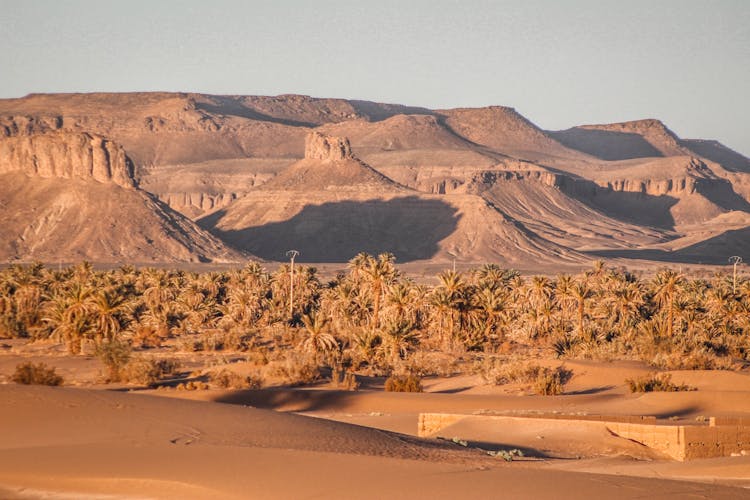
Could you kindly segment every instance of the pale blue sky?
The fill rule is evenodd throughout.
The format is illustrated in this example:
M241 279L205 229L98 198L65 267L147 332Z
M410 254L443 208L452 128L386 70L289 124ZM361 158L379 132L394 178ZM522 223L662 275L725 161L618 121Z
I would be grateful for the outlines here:
M438 108L498 104L512 106L544 129L563 129L577 124L619 121L651 117L659 118L684 138L714 138L750 156L750 0L699 1L687 0L450 1L446 0L184 1L149 1L0 0L0 97L18 97L33 92L141 91L148 90L187 91L223 94L264 94L298 93L316 96L354 98Z

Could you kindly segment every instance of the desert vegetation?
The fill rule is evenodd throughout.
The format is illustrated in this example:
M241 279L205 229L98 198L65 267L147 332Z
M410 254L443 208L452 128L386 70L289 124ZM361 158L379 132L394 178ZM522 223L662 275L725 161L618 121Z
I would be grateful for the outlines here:
M391 377L391 390L420 390L420 377L436 374L479 373L492 383L529 382L541 394L558 394L570 375L564 368L544 368L527 363L541 357L644 360L657 369L727 369L744 366L750 358L750 280L719 274L709 278L691 278L669 268L646 277L596 263L591 270L575 275L525 277L490 263L466 272L447 270L438 274L433 285L420 284L400 274L390 253L373 256L363 253L350 260L347 271L324 283L314 267L295 266L292 298L290 268L284 264L272 273L255 261L232 271L200 273L128 266L96 272L88 262L55 271L40 264L11 266L0 271L0 337L63 343L72 356L88 349L104 361L110 381L137 380L149 384L177 368L147 357L149 350L158 347L171 352L238 352L259 368L251 374L216 373L211 381L223 387L259 387L269 377L293 386L327 378L340 387L356 388L356 374Z
M37 363L27 362L17 365L11 381L19 384L32 385L37 385L58 386L63 384L64 378L57 374L54 367L49 367L43 363Z
M626 383L632 393L641 392L675 392L695 390L695 389L685 384L676 384L672 382L671 374L664 373L658 374L651 374L641 377L630 379L626 379Z

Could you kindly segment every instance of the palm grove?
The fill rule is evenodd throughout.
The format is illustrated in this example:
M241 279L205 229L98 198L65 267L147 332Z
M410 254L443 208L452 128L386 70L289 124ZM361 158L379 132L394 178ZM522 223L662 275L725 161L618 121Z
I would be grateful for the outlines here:
M54 271L39 264L7 267L0 272L0 337L63 342L70 354L79 354L88 347L99 353L123 352L126 356L164 345L176 351L223 351L249 353L260 365L283 361L294 367L302 383L326 372L336 377L354 373L376 375L410 374L417 376L482 370L517 359L547 356L610 359L640 359L662 369L738 368L750 359L750 280L717 274L709 278L690 278L668 268L646 278L596 262L590 271L575 275L525 277L490 263L464 273L448 270L437 275L436 285L426 286L399 274L391 254L373 256L362 253L350 260L347 271L324 284L313 267L297 266L292 274L287 264L270 273L256 261L240 269L202 273L127 266L107 271L94 271L89 263Z

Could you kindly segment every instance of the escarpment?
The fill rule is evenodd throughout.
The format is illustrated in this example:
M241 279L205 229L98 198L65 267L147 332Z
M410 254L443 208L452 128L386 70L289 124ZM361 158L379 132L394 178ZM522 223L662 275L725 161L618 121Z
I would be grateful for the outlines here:
M587 262L607 250L628 250L627 257L658 244L668 251L671 241L697 242L730 227L741 236L750 219L750 159L714 141L681 138L655 119L599 125L582 125L555 132L544 130L509 106L436 110L392 104L291 95L267 96L227 96L164 92L154 93L32 95L18 99L0 99L0 202L11 247L6 254L19 257L55 258L73 232L87 236L68 246L68 255L88 256L94 260L122 258L213 260L234 254L215 237L268 260L282 258L290 247L303 251L306 260L342 262L360 251L392 251L400 260L495 261L515 265L537 262ZM214 236L192 226L196 220ZM702 253L717 248L697 245ZM181 244L175 244L175 235L185 235Z
M111 183L128 189L136 187L133 175L133 164L121 146L99 135L83 132L69 132L56 129L39 133L33 133L37 128L45 129L48 125L33 121L29 121L20 128L14 128L15 134L0 138L0 173L21 172L28 175L46 178L90 179L103 183Z

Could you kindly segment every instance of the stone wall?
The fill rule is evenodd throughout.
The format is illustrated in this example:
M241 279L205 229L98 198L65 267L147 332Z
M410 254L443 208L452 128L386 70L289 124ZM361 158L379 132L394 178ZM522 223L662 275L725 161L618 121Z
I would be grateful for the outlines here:
M434 436L437 432L466 418L479 419L495 422L500 426L504 422L533 419L550 425L604 428L615 435L637 442L662 453L678 461L729 456L750 453L750 419L742 418L719 417L711 418L708 425L658 425L654 417L627 416L623 417L594 416L574 417L559 415L536 417L513 417L507 416L424 413L419 415L418 428L418 436L424 437Z

